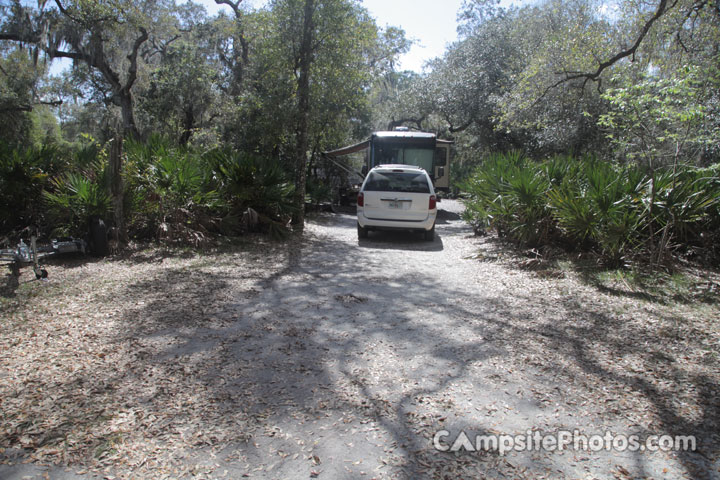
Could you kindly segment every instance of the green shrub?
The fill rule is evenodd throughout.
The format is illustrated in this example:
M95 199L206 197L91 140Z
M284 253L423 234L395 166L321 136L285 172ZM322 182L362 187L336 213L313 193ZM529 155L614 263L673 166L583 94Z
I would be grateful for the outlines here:
M219 230L217 215L226 205L217 190L217 182L210 167L200 154L186 147L174 146L171 141L158 137L152 137L146 142L129 141L124 144L127 161L125 167L125 176L128 182L127 193L130 215L129 227L132 234L139 237L152 237L162 241L178 243L205 244L212 230Z
M91 217L99 217L105 219L111 210L111 203L104 182L99 182L94 178L81 173L68 173L51 180L52 189L43 192L43 196L49 207L50 213L56 226L53 233L65 235L82 236L87 232L88 222Z
M258 213L260 223L266 232L279 236L285 233L287 224L295 208L293 201L294 186L285 170L278 162L231 150L214 150L204 156L213 169L214 175L219 183L219 189L230 205L229 213L233 217L241 220L249 208Z
M700 234L709 213L717 206L719 193L717 181L707 177L701 176L701 172L694 168L685 166L680 168L674 173L671 169L658 171L653 177L655 185L655 194L652 206L652 221L656 230L671 228L673 232L675 240L684 243L692 242Z
M509 170L516 168L515 163L519 162L522 157L518 154L510 154L506 155L496 154L487 157L466 182L460 184L461 189L469 194L465 215L465 219L477 227L495 229L500 235L504 235L509 227L509 218L512 212L507 203L507 197L510 187L508 182Z
M525 158L522 154L515 152L504 155L489 156L464 185L464 190L472 195L468 202L468 217L475 226L494 228L499 234L508 236L519 243L529 245L538 245L547 241L551 225L550 213L547 207L546 195L550 184L547 177L538 166Z
M709 246L708 239L717 238L720 231L720 183L716 169L698 169L688 166L679 166L652 171L633 165L622 166L590 158L554 157L542 162L534 162L517 153L488 156L462 187L469 194L465 218L476 226L494 228L498 233L526 246L537 246L551 243L571 245L584 250L595 249L608 263L621 264L630 257L650 259L659 258L668 251L693 245Z
M564 177L562 184L552 189L548 195L549 204L553 211L553 216L561 232L571 240L585 247L596 246L610 263L620 263L626 251L635 248L642 225L642 201L643 177L637 175L634 170L614 165L591 158L577 160L567 157L566 162L576 164L572 174Z
M51 179L42 195L52 227L52 235L59 235L82 236L88 232L88 223L91 217L98 217L108 221L111 210L111 200L109 194L109 173L106 153L100 144L87 137L68 157L70 158L66 171L55 176Z
M309 177L308 176L306 188L306 194L310 202L315 205L327 202L331 202L333 200L334 194L333 190L330 184L320 179Z
M7 232L24 228L34 224L40 225L45 223L44 206L39 200L43 191L47 188L52 177L66 168L67 163L63 160L65 156L59 148L54 146L47 146L40 148L15 149L6 144L0 144L0 231Z

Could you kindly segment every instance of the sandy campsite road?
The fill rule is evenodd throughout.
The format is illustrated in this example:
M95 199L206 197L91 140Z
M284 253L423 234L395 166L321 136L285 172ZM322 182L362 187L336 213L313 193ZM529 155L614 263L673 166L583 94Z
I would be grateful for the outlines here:
M717 332L706 323L718 316L715 306L668 305L614 292L601 292L570 274L543 275L517 268L497 242L476 236L460 219L458 202L444 201L434 243L405 233L375 233L358 243L353 215L321 214L310 221L303 247L264 243L229 253L176 255L147 252L122 260L57 265L51 272L51 282L28 282L1 303L9 326L0 334L0 413L0 478L104 478L324 478L328 479L421 478L718 478L720 399ZM697 452L582 451L440 452L432 446L436 432L447 431L442 446L464 431L474 444L475 435L526 435L528 431L550 434L578 430L580 435L696 435Z

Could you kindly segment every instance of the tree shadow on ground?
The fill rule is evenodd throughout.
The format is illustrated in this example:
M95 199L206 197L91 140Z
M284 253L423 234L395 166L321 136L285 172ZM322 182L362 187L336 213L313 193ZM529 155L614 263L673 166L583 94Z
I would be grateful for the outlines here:
M483 249L477 259L485 261L494 261L503 260L508 267L524 271L535 272L539 278L563 277L567 271L575 274L582 283L592 287L599 292L621 298L646 301L665 306L676 304L691 304L700 302L711 305L720 304L720 272L712 269L703 269L701 273L697 273L697 268L686 265L677 268L674 275L661 270L653 270L647 267L639 266L635 268L609 266L601 262L601 258L591 253L574 252L551 247L537 249L520 247L509 240L489 234L484 240Z
M444 209L442 203L438 210L436 224L441 225L445 225L461 220L461 215L455 212L446 210Z
M401 478L535 477L550 474L576 478L587 473L558 456L519 453L511 459L494 455L438 453L432 449L432 437L437 430L465 430L474 434L510 433L546 418L549 428L611 424L639 434L698 435L699 452L676 452L681 470L669 472L697 479L712 478L718 453L717 420L720 416L716 365L694 370L682 357L707 346L710 339L699 336L668 338L659 333L674 319L654 317L652 322L626 320L611 312L600 311L576 293L562 299L538 298L515 290L511 298L437 282L431 276L382 270L382 252L323 237L222 257L208 256L192 266L166 266L123 287L118 295L133 300L117 312L116 364L93 357L91 369L73 373L66 381L33 386L55 401L52 424L32 448L54 447L87 432L86 451L111 465L115 454L122 455L135 475L156 475L164 464L188 479L217 463L235 477L254 472L266 478L305 478L322 475L331 478L362 478L364 473ZM636 477L662 476L652 458L638 451L616 460ZM528 418L509 413L480 414L476 411L500 400ZM587 402L588 424L571 424L582 401ZM22 435L33 431L32 424L13 431L10 443L22 445ZM592 474L612 474L596 463ZM574 416L553 420L558 409Z
M231 417L243 427L233 442L240 442L246 434L262 445L257 433L272 434L270 424L280 424L282 432L297 427L296 436L311 443L313 429L297 426L318 423L321 429L340 422L357 429L371 422L385 434L383 445L401 452L388 464L413 477L423 474L432 463L426 436L417 434L420 427L427 429L428 418L413 414L417 398L434 395L467 375L460 357L472 352L477 360L500 353L493 348L481 348L454 338L452 333L414 318L415 305L436 305L436 287L430 279L409 279L391 285L349 260L351 251L342 247L332 259L325 258L321 242L313 242L303 248L321 256L310 260L299 250L285 254L285 266L251 284L245 292L236 292L220 301L212 294L230 289L230 277L202 272L171 272L164 275L168 282L143 281L129 287L127 294L144 300L142 308L124 314L128 336L120 341L134 344L138 352L149 351L137 367L161 370L152 377L177 379L179 370L188 372L182 392L201 392L206 396L199 404L217 409L222 415L203 418L202 430L212 432L228 427L221 419ZM370 339L400 345L404 352L397 366L416 360L420 350L428 357L410 374L415 376L401 392L386 380L372 377L373 351L367 347ZM153 415L159 415L173 399L155 391L151 399ZM287 464L277 478L309 465L302 459ZM425 341L430 334L443 339L440 346L430 349ZM388 454L368 443L362 449L373 452L373 456ZM430 386L422 386L421 380L429 376L439 379ZM291 450L292 444L273 435L274 441ZM332 445L322 445L323 459L331 455ZM341 461L333 467L338 475L343 473ZM432 423L440 428L437 419L443 414L438 410ZM456 463L449 454L444 462ZM138 372L131 373L135 379L144 376ZM486 432L480 425L474 431Z
M7 269L3 275L2 282L0 285L0 297L9 299L16 297L16 292L20 285L20 281L17 275L11 269Z
M396 445L399 457L396 467L408 477L435 476L446 470L504 472L496 456L444 456L428 450L430 429L441 429L451 403L418 407L420 398L438 398L455 383L477 384L487 380L470 368L470 363L513 360L516 368L528 359L545 358L555 381L576 387L587 398L606 395L613 402L622 402L628 394L651 419L647 422L631 417L634 434L698 435L700 453L680 451L676 454L689 478L706 478L718 450L715 430L720 392L714 376L687 370L681 359L668 354L669 340L660 337L651 325L625 324L615 316L585 308L583 299L571 295L558 306L557 320L535 327L517 305L537 303L538 299L516 296L514 304L479 294L473 302L479 309L438 304L438 298L457 298L467 295L423 278L387 278L357 264L355 246L343 245L328 255L325 242L317 239L298 251L286 254L285 267L254 284L244 299L236 297L221 304L198 285L211 286L210 292L225 290L232 279L204 273L188 275L184 272L171 275L172 292L162 289L139 310L126 314L129 336L142 344L145 338L167 338L168 344L148 356L148 364L161 370L182 364L197 355L202 358L190 380L202 384L210 406L225 402L227 416L240 410L248 432L262 430L267 440L269 423L281 424L281 430L296 428L300 438L315 430L297 426L312 423L326 429L343 423L357 427L373 422L385 432L383 445ZM201 320L207 314L201 305L209 306L221 324L188 325L188 314L199 307ZM459 417L456 424L478 434L489 433L491 425ZM607 420L627 420L627 413L619 406L608 410L604 406L593 413ZM639 453L634 456L634 475L651 476L658 473L646 468L644 456ZM547 461L525 464L531 477L553 466ZM132 296L148 292L154 282L130 286ZM446 321L442 326L421 316L425 311ZM279 468L286 474L303 465L290 462ZM158 413L169 399L153 397ZM628 370L627 358L639 362L638 370ZM326 445L316 449L329 456L334 451ZM693 403L694 411L683 411L683 404ZM375 356L390 364L384 366L374 363ZM694 393L689 396L682 392L689 387ZM467 328L468 338L457 334ZM283 448L292 448L286 437ZM220 351L220 358L209 354Z

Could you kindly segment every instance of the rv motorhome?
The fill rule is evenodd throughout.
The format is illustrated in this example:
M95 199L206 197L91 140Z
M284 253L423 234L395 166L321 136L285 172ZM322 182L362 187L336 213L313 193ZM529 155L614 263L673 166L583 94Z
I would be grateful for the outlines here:
M364 164L362 170L363 175L377 165L394 164L414 165L423 168L429 175L436 191L449 192L450 188L449 176L450 170L450 149L451 141L437 139L436 135L432 133L410 131L406 128L401 127L393 131L382 131L374 132L368 140L360 143L324 153L329 159L360 152L365 152Z

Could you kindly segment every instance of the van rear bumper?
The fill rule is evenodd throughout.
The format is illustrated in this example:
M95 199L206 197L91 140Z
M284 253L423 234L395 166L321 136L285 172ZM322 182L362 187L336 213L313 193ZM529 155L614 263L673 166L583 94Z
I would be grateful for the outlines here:
M357 213L357 219L358 223L361 227L373 230L380 230L384 229L393 230L421 230L428 231L433 228L437 215L437 210L431 211L425 219L421 220L384 219L369 218L365 216L363 209L358 206Z

